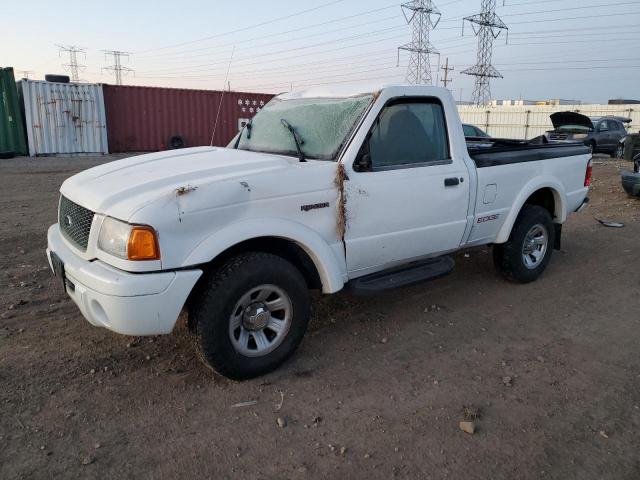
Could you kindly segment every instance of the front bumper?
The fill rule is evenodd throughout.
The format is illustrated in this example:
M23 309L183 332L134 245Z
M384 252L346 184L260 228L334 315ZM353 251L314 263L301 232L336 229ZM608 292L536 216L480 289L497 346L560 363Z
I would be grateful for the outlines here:
M49 228L47 255L52 271L51 252L55 253L64 263L64 271L67 279L66 290L71 299L76 303L84 317L93 325L103 327L124 335L153 335L170 333L190 292L202 273L199 269L151 273L130 273L115 268L99 260L88 261L79 257L63 239L56 223Z

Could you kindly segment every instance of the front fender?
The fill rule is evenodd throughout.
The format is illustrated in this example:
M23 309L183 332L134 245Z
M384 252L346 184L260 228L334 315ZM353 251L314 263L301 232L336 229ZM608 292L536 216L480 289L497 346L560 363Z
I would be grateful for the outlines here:
M344 255L337 255L329 244L313 230L299 223L287 220L275 218L261 218L236 222L210 235L190 252L184 264L193 265L208 263L226 250L244 241L262 237L276 237L293 241L307 253L315 265L321 281L323 293L334 293L343 288L346 277L346 265ZM343 251L343 245L334 245L335 250Z
M532 194L541 189L548 188L553 192L555 208L554 217L554 223L564 223L567 215L567 200L564 188L553 176L541 176L530 180L521 190L514 202L511 209L496 238L495 243L505 243L509 237L518 215L526 201Z

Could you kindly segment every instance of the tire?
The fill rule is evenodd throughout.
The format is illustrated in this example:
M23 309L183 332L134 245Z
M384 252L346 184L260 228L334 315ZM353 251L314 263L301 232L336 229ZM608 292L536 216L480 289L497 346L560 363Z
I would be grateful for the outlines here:
M168 144L170 149L178 149L185 148L186 146L186 142L183 136L179 135L174 135L169 138L169 140Z
M70 77L66 75L50 74L46 74L45 77L45 81L49 82L62 83L70 83Z
M615 158L619 159L623 159L624 157L624 144L618 144L618 145L615 152Z
M551 258L555 239L555 231L551 215L545 208L534 205L525 205L520 212L515 223L508 241L504 244L497 244L493 246L493 254L494 264L498 270L505 278L521 283L528 283L537 279L546 268ZM542 241L543 235L546 240L543 247L538 244L528 243L532 235L537 241ZM540 253L534 263L535 253L527 254L525 249L533 248ZM540 235L535 234L540 231Z
M0 151L0 159L9 159L14 157L15 156L15 152L11 151Z
M192 309L193 321L196 331L196 349L204 363L223 376L237 380L250 379L273 371L290 357L298 347L307 329L310 315L310 296L305 279L298 269L285 259L269 253L251 252L233 257L207 279L201 294ZM280 334L270 328L280 328ZM268 304L274 304L273 310ZM271 294L264 293L271 289Z

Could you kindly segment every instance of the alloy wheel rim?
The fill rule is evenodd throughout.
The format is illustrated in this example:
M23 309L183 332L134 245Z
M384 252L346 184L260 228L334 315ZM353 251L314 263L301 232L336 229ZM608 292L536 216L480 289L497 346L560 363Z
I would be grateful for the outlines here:
M276 349L284 340L290 328L293 315L293 306L290 298L285 291L276 285L268 284L263 284L248 290L238 301L232 311L229 322L229 336L235 350L242 355L250 357L257 357L266 355Z
M524 264L528 269L534 269L539 266L545 256L548 245L548 233L545 227L540 224L535 224L527 233L524 240L522 250L522 256Z

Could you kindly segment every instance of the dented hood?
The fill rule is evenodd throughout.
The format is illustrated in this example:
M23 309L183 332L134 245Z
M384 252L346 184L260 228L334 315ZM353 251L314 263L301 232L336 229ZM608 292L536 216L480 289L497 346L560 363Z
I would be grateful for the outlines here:
M590 129L594 128L593 124L590 118L586 116L576 112L564 111L566 112L557 112L550 115L550 118L554 127L554 129L558 129L564 126L571 125L583 126Z
M146 154L104 164L84 171L66 180L60 190L63 195L75 202L93 211L125 220L129 220L134 213L148 204L163 197L173 198L177 195L187 195L192 191L224 180L246 181L258 175L275 172L289 168L298 163L297 158L216 147L198 147L194 148Z

